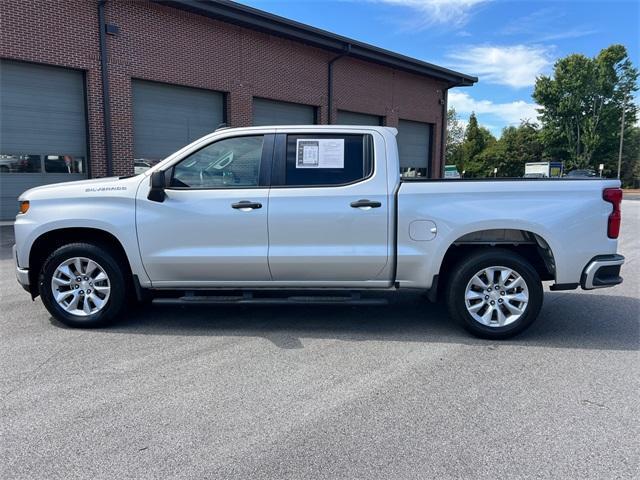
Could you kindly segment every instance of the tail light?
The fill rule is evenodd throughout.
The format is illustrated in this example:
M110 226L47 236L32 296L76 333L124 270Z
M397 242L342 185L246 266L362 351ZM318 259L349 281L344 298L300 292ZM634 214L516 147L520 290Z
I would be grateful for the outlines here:
M608 223L607 234L609 238L614 239L618 238L621 224L621 203L623 196L622 188L608 188L603 190L603 199L613 205L613 210L608 219Z

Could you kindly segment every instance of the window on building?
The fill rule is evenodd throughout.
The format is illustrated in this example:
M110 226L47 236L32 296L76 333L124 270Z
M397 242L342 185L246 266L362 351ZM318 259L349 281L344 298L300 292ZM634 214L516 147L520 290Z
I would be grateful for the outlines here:
M287 144L285 178L286 185L294 186L321 185L331 186L352 183L368 177L372 173L373 163L373 141L371 135L357 135L303 134L305 135L287 135Z
M337 124L346 125L356 125L379 126L383 125L383 117L375 115L361 113L342 110L338 110L337 115Z
M175 166L171 183L171 187L188 188L236 188L257 186L259 181L259 173L262 154L263 136L259 135L224 139L211 144L192 154Z
M253 125L305 125L317 123L317 112L315 106L257 98L253 98Z
M46 155L44 161L45 172L50 173L85 173L84 162L84 157L68 155Z
M0 173L39 173L41 170L41 160L40 155L26 155L28 154L16 155L8 154L4 155L0 154Z

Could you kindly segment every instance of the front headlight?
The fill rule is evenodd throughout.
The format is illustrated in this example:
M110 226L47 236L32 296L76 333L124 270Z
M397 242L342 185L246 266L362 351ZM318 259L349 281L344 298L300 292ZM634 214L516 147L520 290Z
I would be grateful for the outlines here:
M19 204L19 214L26 214L29 209L30 204L29 201L20 201Z

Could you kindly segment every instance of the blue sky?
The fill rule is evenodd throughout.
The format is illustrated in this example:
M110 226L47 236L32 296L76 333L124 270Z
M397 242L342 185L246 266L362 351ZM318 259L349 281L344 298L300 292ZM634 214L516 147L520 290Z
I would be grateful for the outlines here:
M535 120L536 112L531 95L536 75L550 73L556 59L575 52L593 56L601 49L614 43L620 43L626 46L636 67L640 66L640 1L604 0L570 0L548 1L497 0L240 0L244 4L423 60L479 76L479 81L475 86L450 90L449 103L457 108L461 119L466 119L472 110L476 112L480 122L498 135L504 126L519 124L521 119Z

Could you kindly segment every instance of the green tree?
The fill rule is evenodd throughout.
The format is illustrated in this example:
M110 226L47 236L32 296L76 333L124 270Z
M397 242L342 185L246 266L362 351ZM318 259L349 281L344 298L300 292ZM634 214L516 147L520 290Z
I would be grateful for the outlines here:
M493 175L493 169L498 168L497 176L506 177L523 177L525 164L531 162L542 161L543 146L539 129L536 124L524 120L518 127L511 126L503 129L501 137L496 142L491 144L477 156L477 162L482 164L486 175Z
M534 100L541 105L540 116L543 125L542 138L545 148L545 158L551 160L564 160L567 167L588 168L596 168L598 163L612 160L612 155L620 127L620 117L624 108L630 125L634 124L636 119L636 107L632 100L632 93L637 90L638 71L633 66L623 45L613 45L603 50L593 59L580 54L570 55L557 61L552 76L542 76L537 79L533 95Z
M455 164L459 168L462 162L462 145L464 140L465 132L464 127L458 118L455 108L452 107L447 110L447 131L445 151L445 164Z
M465 132L465 136L462 145L462 158L458 168L460 172L465 171L465 176L476 177L482 177L487 175L485 171L487 167L483 159L480 155L485 149L495 144L496 140L494 136L485 127L481 127L478 123L475 113L472 112Z
M505 166L508 165L509 159L504 143L499 140L488 145L476 158L471 167L471 175L475 177L494 177L494 168L498 168L498 176L510 176L505 173Z
M621 179L624 187L629 187L636 188L640 187L640 127L636 126L632 126L625 130L621 170ZM605 166L605 173L609 176L615 176L617 173L617 159L616 162L608 162Z
M474 112L472 112L469 119L465 134L464 141L462 146L463 156L463 162L466 163L472 161L479 154L480 154L485 147L485 138L482 134L481 130Z
M499 165L499 173L503 176L520 177L524 175L524 168L526 163L542 161L543 145L540 131L536 125L528 121L524 121L517 127L509 127L504 130L500 140L504 147L506 154L506 158L503 164Z

